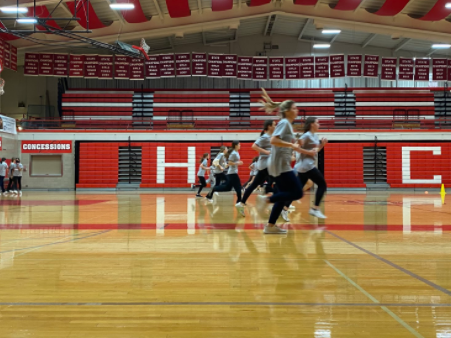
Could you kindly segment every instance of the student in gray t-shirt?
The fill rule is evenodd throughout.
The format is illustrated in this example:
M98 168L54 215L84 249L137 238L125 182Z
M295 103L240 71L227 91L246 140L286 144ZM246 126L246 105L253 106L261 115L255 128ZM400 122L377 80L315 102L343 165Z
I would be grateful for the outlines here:
M316 193L315 202L314 206L310 209L310 214L318 218L327 218L319 209L321 201L327 189L326 181L321 173L316 166L317 158L317 153L323 149L323 148L328 142L326 138L320 140L316 134L320 127L317 117L307 117L304 127L304 134L300 137L299 142L302 149L310 151L316 149L316 152L313 156L302 152L295 166L297 172L303 188L310 178L318 187Z
M6 162L6 158L2 158L0 162L0 180L1 192L5 194L6 194L6 191L4 187L4 179L6 176L8 172L8 166Z
M244 163L240 160L240 156L238 152L240 148L240 141L233 141L231 146L228 151L227 155L228 165L228 169L227 180L225 184L219 186L217 185L210 191L206 197L212 203L212 197L214 192L230 191L232 188L236 191L237 197L237 204L236 206L240 205L241 199L241 182L238 173L238 167Z
M197 174L200 184L198 185L199 187L198 191L196 195L198 198L202 197L200 194L202 190L207 184L205 178L205 173L210 170L210 166L209 168L208 165L209 154L205 152L200 160L199 170ZM192 185L192 188L196 187L196 185Z
M248 180L245 184L243 188L243 189L247 189L253 181L255 177L258 172L257 166L257 162L259 158L257 155L256 157L254 157L250 166L249 165L250 172L250 176Z
M287 202L297 200L303 197L302 187L291 166L292 152L295 151L308 154L314 156L315 150L308 151L300 148L298 144L293 142L295 137L292 128L292 124L298 115L298 110L294 101L288 100L281 103L275 101L274 103L263 88L262 102L267 113L272 113L276 110L281 118L271 138L271 149L268 164L268 171L270 175L274 177L278 188L278 192L270 197L263 197L267 203L274 203L268 223L265 227L264 233L269 234L285 234L287 231L276 226L276 222Z
M215 185L220 185L222 181L226 181L227 179L225 173L224 175L224 171L226 168L226 157L225 157L228 151L227 147L225 146L221 146L218 154L216 157L213 162L214 167L213 173L215 177Z

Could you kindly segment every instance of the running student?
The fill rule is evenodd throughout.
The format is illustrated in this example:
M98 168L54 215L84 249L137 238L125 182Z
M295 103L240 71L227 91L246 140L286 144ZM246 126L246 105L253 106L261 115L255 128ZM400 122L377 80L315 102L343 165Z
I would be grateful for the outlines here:
M254 179L249 187L245 191L242 199L241 204L238 208L240 213L244 216L244 207L246 204L247 200L252 193L258 186L263 184L266 181L268 181L268 187L272 187L272 180L269 176L267 167L268 167L267 162L270 154L271 146L270 140L271 136L275 129L275 121L271 120L264 121L264 128L260 135L260 136L252 146L252 149L259 153L258 161L256 166L258 171Z
M291 166L292 155L292 151L308 154L315 157L316 149L309 150L301 149L297 143L293 143L295 137L293 131L292 124L298 115L298 110L294 101L289 100L282 102L273 102L264 89L262 99L263 109L269 114L277 111L281 119L277 125L274 132L271 137L271 149L268 164L268 173L275 178L278 190L278 192L270 197L263 197L267 203L274 203L268 223L265 227L264 233L269 234L285 234L287 231L276 226L276 222L287 202L301 199L303 195L302 187Z
M215 180L215 186L219 186L220 185L222 181L226 181L227 180L226 176L224 172L226 165L226 160L225 155L227 154L228 150L226 146L220 146L220 151L214 160L213 163L214 168L213 172Z
M6 195L6 191L4 187L4 179L6 176L8 172L8 166L6 162L6 158L2 158L0 164L0 180L1 192Z
M258 171L257 166L258 156L254 157L250 166L249 167L250 171L250 175L249 179L245 184L243 189L246 189L253 181Z
M239 207L241 200L241 182L238 173L238 167L244 163L240 159L239 151L240 147L240 141L233 141L231 146L228 151L226 156L228 160L228 166L227 180L225 184L219 186L215 185L210 191L206 197L210 202L214 202L212 200L213 193L218 192L229 191L233 188L237 195L237 202L236 206Z
M198 191L196 195L196 197L200 198L202 197L200 194L202 190L207 184L205 178L205 172L210 170L211 169L207 166L208 164L209 154L205 153L200 160L200 164L198 173L197 173L200 183ZM195 187L195 185L192 186Z
M326 181L321 173L316 166L317 157L317 153L321 151L328 142L327 138L322 138L320 141L316 133L319 131L320 125L316 117L308 117L304 125L304 134L299 138L299 143L302 149L309 151L316 150L312 153L301 153L295 168L303 188L309 180L313 181L317 186L317 188L314 206L310 209L309 214L318 218L325 219L326 217L319 209L320 204L327 189Z

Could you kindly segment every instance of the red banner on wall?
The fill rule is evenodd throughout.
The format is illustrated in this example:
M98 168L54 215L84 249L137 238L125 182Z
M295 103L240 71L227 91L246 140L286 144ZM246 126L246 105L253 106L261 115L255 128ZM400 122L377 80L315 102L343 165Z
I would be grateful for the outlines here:
M237 55L223 55L223 77L226 78L236 78L237 76Z
M379 63L379 56L369 55L365 55L364 62L364 76L367 77L378 77Z
M31 76L38 76L39 74L39 54L37 53L27 53L25 54L24 67L24 75Z
M10 52L10 46L11 46L8 42L4 41L3 42L3 65L4 67L9 69L11 68L11 64L10 59L11 61Z
M415 61L415 81L429 81L430 60L431 59L418 59L418 57Z
M211 77L222 77L223 75L223 55L221 54L208 54L208 76Z
M433 74L433 81L446 81L447 79L447 74L448 60L443 58L434 58L432 62Z
M176 76L179 77L186 77L191 76L191 66L190 53L183 53L181 54L175 54L176 72Z
M98 78L99 76L98 61L98 55L85 55L84 70L84 77L87 78Z
M300 79L310 79L314 78L314 57L301 57L300 60Z
M315 78L329 78L329 56L323 57L325 56L320 56L322 57L315 57Z
M54 55L52 54L46 54L48 53L42 54L41 52L39 59L39 75L46 76L53 76L54 74L54 65L53 61Z
M391 81L395 81L396 79L397 59L398 58L382 58L381 73L381 78L382 80Z
M145 61L145 77L148 79L156 79L160 78L160 56L158 55L149 55L149 60Z
M284 58L282 57L270 57L269 60L269 79L272 80L283 80L284 76Z
M130 63L130 80L144 80L145 76L144 65L144 60L141 58L131 58Z
M12 45L10 47L10 56L11 62L10 60L11 66L11 70L16 71L17 71L17 47L16 47Z
M344 55L331 55L330 58L330 74L331 78L345 77L345 59Z
M195 76L203 76L201 77L207 76L207 54L205 53L192 53L192 75Z
M75 55L71 54L70 56L69 71L69 76L72 77L83 77L84 75L84 65L83 67L84 61L84 55Z
M123 56L115 55L114 58L114 68L115 76L113 76L117 79L129 79L130 77L130 58L127 56Z
M72 153L72 141L22 141L21 146L21 152L24 153Z
M294 57L289 57L285 58L285 78L288 80L296 80L300 78L300 58Z
M413 80L414 78L414 59L410 58L400 58L399 61L399 72L398 79L401 80Z
M68 72L68 66L69 62L67 54L54 54L54 76L62 77L66 77L69 75Z
M161 54L160 57L160 74L161 78L170 78L175 77L175 55L172 53L168 54Z
M237 71L237 75L238 79L248 80L252 80L253 70L253 58L251 57L238 57Z
M113 56L111 55L100 55L99 58L99 78L102 79L113 79Z
M254 57L253 60L253 80L258 81L266 81L268 77L268 58L266 57Z
M362 55L348 55L347 60L347 76L352 77L361 77L362 75L362 62L363 58Z

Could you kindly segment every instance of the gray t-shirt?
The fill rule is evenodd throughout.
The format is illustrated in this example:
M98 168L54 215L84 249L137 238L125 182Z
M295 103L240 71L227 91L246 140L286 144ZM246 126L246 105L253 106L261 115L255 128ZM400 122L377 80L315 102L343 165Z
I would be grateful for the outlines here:
M13 176L13 172L16 165L15 163L11 163L9 169L9 175L10 177Z
M301 153L297 162L295 166L295 170L300 173L304 173L313 169L316 165L317 158L317 154L314 156L307 155ZM302 135L300 139L303 141L302 149L311 150L319 147L320 141L317 135L310 132L307 132Z
M271 145L270 141L272 137L265 133L255 142L256 145L261 148L265 150L270 151L271 149ZM257 163L257 169L260 170L266 169L268 166L268 161L269 155L263 154L261 152Z
M219 153L216 157L216 158L214 159L219 161L219 165L225 168L225 157L223 153ZM219 166L216 166L213 172L215 173L213 174L219 174L223 172Z
M234 150L233 150L229 156L228 161L229 163L232 162L236 163L236 162L240 161L240 157L239 153ZM238 172L238 167L235 163L235 165L229 165L227 174L229 175L232 174L237 174Z
M277 147L273 145L271 147L271 153L269 157L268 164L268 171L271 176L276 177L283 173L292 171L294 169L291 167L292 149L293 148ZM292 143L295 137L293 131L291 124L287 119L283 119L278 122L272 137L279 137L283 141L287 142Z
M202 166L207 167L208 162L207 159L204 159L200 166L199 165L199 170L197 174L197 176L201 176L204 177L205 175L206 170L202 168Z
M22 171L18 169L23 169L23 165L20 162L19 164L15 164L13 171L13 177L22 177L23 170Z
M6 176L8 167L6 162L2 162L0 165L0 176L6 177L4 176Z
M250 175L253 176L257 175L258 171L257 164L257 162L253 162L251 165L251 170Z

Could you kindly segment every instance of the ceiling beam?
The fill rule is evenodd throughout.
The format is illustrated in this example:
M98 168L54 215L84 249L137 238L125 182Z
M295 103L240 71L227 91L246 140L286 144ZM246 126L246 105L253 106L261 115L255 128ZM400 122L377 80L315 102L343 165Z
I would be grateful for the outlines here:
M268 29L271 19L272 15L269 15L267 19L266 25L263 33L263 36L266 36Z
M162 19L163 21L164 17L160 7L158 3L158 0L153 0L155 6L157 10L158 14L161 20Z
M395 47L394 52L395 50L395 52L400 50L404 47L413 40L410 38L407 39L405 39L396 46Z
M197 1L198 6L199 14L203 14L202 1L203 0L197 0Z
M310 18L309 18L304 25L298 37L298 40L301 40L305 32L308 27L312 22L313 20Z
M355 12L359 10L361 7L362 9L362 6L366 0L362 0L355 10L353 11Z
M329 43L332 44L334 43L337 38L338 38L339 34L336 34L330 41Z
M435 49L431 49L429 53L427 55L428 57L435 53L437 50Z
M273 32L276 24L279 17L279 16L276 15L271 28L270 35L271 37L273 34Z
M366 47L374 40L377 35L378 34L370 34L365 40L362 45L362 48L365 48Z

